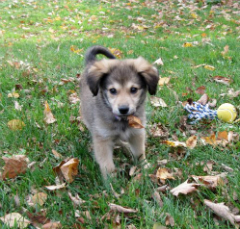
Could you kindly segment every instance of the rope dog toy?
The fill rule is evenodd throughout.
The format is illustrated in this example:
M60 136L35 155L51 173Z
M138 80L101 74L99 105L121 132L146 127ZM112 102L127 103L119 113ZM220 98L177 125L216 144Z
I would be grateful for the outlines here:
M194 103L190 104L189 103L184 106L184 109L189 113L188 118L191 119L195 119L194 121L190 122L190 124L194 124L203 119L207 119L212 120L216 118L217 118L225 122L232 123L235 119L237 115L237 112L235 108L232 104L228 103L225 103L220 106L217 110L214 110L210 109L208 104L204 105L201 104L197 102L192 102Z

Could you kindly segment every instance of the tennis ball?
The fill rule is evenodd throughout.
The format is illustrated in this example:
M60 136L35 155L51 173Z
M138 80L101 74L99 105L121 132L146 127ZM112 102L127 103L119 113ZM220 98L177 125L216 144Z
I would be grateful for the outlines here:
M221 120L225 122L226 122L230 123L234 121L237 115L237 112L235 108L232 104L228 103L225 103L221 105L217 110L217 117Z

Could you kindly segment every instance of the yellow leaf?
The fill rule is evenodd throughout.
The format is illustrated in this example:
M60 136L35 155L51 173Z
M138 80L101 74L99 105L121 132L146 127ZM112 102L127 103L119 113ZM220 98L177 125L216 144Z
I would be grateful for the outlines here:
M215 67L210 65L205 65L204 68L208 70L214 71L215 69Z
M189 42L185 42L183 45L183 47L193 47L193 44Z
M175 179L171 173L169 173L168 169L164 168L159 168L157 171L156 176L159 180L160 179L163 184L164 184L166 179L172 179L176 180Z
M44 117L44 121L48 124L54 123L56 120L53 115L47 101L45 101Z
M14 92L10 93L8 95L9 98L19 98L20 95L18 94L20 93Z
M172 147L187 147L186 143L185 142L173 141L164 140L162 143L168 145Z
M194 12L192 12L191 15L192 18L197 19L198 17L198 15Z
M161 78L160 78L158 82L159 86L164 86L162 85L168 84L171 78L169 77L163 77Z
M12 130L22 130L22 129L25 125L26 124L22 121L18 119L14 119L12 120L11 120L7 123L8 127Z
M197 143L197 136L193 135L194 136L189 137L186 142L187 147L191 149L195 148L195 147Z

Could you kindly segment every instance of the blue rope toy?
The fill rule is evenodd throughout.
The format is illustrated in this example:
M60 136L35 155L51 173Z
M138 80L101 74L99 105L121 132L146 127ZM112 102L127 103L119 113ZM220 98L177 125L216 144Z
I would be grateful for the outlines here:
M184 106L184 109L189 113L188 118L191 119L196 119L193 121L189 123L191 124L195 124L199 121L203 119L209 119L211 120L217 118L217 112L216 110L212 110L210 109L208 104L204 105L201 104L197 102L192 102L191 106L189 103Z

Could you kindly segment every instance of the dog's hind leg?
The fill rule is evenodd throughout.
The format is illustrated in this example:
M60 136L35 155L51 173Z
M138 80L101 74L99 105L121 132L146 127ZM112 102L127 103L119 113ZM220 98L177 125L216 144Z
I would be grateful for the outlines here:
M107 178L107 175L115 171L115 166L113 160L113 143L111 139L104 139L98 136L93 136L94 153L95 157L95 158L100 167L101 172L104 178Z

